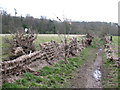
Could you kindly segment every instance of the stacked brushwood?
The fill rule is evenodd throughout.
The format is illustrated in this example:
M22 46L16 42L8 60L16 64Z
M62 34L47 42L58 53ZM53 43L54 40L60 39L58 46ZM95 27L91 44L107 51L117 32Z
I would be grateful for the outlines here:
M9 58L10 59L14 59L25 54L29 54L30 52L34 52L35 50L35 46L34 48L33 41L37 38L37 34L36 36L35 34L31 32L28 34L27 34L24 32L17 32L13 37L13 39L7 39L6 37L5 42L6 43L8 44L8 48L6 48L7 52L6 50L6 54L10 55Z
M114 63L114 66L119 67L120 67L120 58L119 57L115 57L115 53L113 49L112 48L112 42L110 41L112 41L110 36L106 36L105 38L105 42L106 42L104 46L104 50L106 54L107 59Z
M84 42L88 45L87 46L92 44L92 41L94 37L88 33L87 32L86 38L86 42Z
M8 81L7 77L8 78L12 76L19 76L23 73L26 72L30 72L34 73L36 71L34 71L28 66L34 62L38 62L45 61L49 64L51 65L53 61L65 59L64 58L66 55L66 58L79 55L80 51L86 47L83 46L87 46L89 45L88 43L84 43L84 44L77 40L77 38L72 38L70 42L68 44L67 42L67 47L65 51L65 42L59 43L55 42L57 41L46 42L42 44L40 44L41 49L39 51L35 51L31 53L28 53L27 55L28 50L32 50L30 49L26 50L26 47L25 50L22 43L23 43L22 41L21 46L26 54L23 55L15 59L8 61L3 61L2 64L2 70L3 82L12 82L15 80L11 81ZM85 39L84 38L83 42L87 42L89 40ZM33 42L33 37L32 40ZM34 38L35 40L35 37Z

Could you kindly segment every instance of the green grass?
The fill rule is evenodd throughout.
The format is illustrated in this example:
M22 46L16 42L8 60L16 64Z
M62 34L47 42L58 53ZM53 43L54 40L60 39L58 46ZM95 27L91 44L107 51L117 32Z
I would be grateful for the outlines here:
M46 42L48 42L52 40L58 41L59 42L60 41L59 37L55 36L38 36L36 40L34 42L36 48L39 49L39 44Z
M112 36L113 39L112 42L113 47L112 48L113 50L117 50L119 47L120 49L120 36ZM118 53L117 51L115 54L117 57L120 56L120 51L118 49Z
M63 40L64 36L62 34L60 37L57 35L49 35L48 33L48 36L43 34L41 35L39 34L38 33L37 38L34 42L34 43L36 47L37 48L38 48L40 43L48 42L52 40L54 40L58 42L61 42L59 41ZM12 37L12 35L6 35L4 36L0 36L0 39L2 39L2 43L0 43L0 47L4 47L3 48L7 46L7 43L4 43L4 38L8 38L11 39ZM70 35L69 34L68 39L74 37L78 36L76 37L80 40L81 40L81 36L74 35Z
M118 73L120 70L118 67L114 67L112 62L108 60L107 59L104 53L103 55L103 70L104 68L103 73L102 84L103 88L120 88L120 86L118 86L118 83L120 83L120 75L119 77Z
M113 45L118 46L120 45L120 38L119 40L120 37L118 36L112 36L113 41L112 42Z
M65 36L61 35L60 37L57 35L49 35L51 34L46 35L42 34L43 35L38 34L37 39L33 42L37 51L38 50L40 49L39 44L41 43L48 42L52 40L54 40L58 42L59 42L64 39L62 38ZM9 57L9 55L7 54L1 54L5 52L4 49L6 49L9 45L8 44L3 41L5 41L4 38L12 39L12 35L3 35L5 36L0 36L0 38L2 41L0 44L0 48L2 48L2 50L0 50L1 56L0 57L5 58ZM76 37L77 36L78 39L81 40L81 36L79 36L75 35L70 35L69 34L68 39L73 37L74 36Z
M64 88L67 83L68 83L67 80L73 78L71 74L74 71L80 66L87 60L88 60L88 57L86 57L90 54L89 52L92 48L90 47L85 49L81 52L80 56L76 57L69 58L68 61L70 63L66 64L65 64L63 60L59 61L58 63L53 65L53 66L48 67L48 66L43 67L40 71L39 69L38 72L40 72L40 75L36 76L31 73L24 73L23 77L19 80L18 80L14 83L7 83L3 84L3 88L9 88L7 87L12 88L12 87L17 88L23 88L21 87L28 88L34 87L45 88Z
M34 42L36 48L39 49L39 44L46 42L48 42L52 40L54 40L58 42L59 42L64 39L64 36L62 34L60 37L57 35L51 35L45 36L47 35L40 35L42 36L38 35L36 40ZM82 40L81 39L80 35L79 38L76 34L75 37L77 36L78 40ZM72 36L68 36L68 39L74 37Z
M103 88L120 88L120 86L118 86L118 83L120 83L120 75L119 77L118 73L120 70L118 67L114 67L112 62L109 60L107 60L106 55L104 52L103 57L103 68L105 69L103 75L104 76L102 80ZM112 39L112 44L113 48L111 49L115 50L119 48L118 47L120 44L118 40L120 40L118 38L120 37L118 36L112 36L113 40ZM120 54L119 50L116 54L117 55L119 56Z
M2 60L4 58L6 58L10 56L8 54L4 54L6 49L6 51L10 48L6 48L10 45L7 43L5 43L5 39L8 38L8 39L12 39L12 35L6 35L4 36L0 36L1 40L0 49L1 47L0 54L1 52L1 56Z
M0 60L2 60L2 37L0 37Z
M98 37L95 37L92 42L92 47L95 48L102 48L102 46L104 43L105 42Z

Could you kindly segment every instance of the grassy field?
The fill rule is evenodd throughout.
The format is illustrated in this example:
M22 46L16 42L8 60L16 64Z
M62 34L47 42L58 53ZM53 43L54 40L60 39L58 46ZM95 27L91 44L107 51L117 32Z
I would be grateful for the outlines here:
M54 40L58 42L59 42L64 39L64 35L59 35L59 36L56 34L38 34L37 37L37 39L33 42L37 51L38 50L40 49L39 44L41 43L48 42L52 40ZM1 39L0 48L2 48L3 50L3 52L1 49L0 51L1 55L0 56L0 57L5 58L9 56L8 54L1 54L5 52L4 51L4 48L5 50L8 46L8 44L4 42L4 38L6 38L11 39L12 37L12 35L8 34L6 35L0 35L0 41ZM81 37L85 35L67 35L68 39L73 37L77 37L80 41L81 39Z
M119 40L120 37L118 36L113 36L113 43L112 41L113 45L118 46L120 46L120 38Z
M39 34L38 33L37 38L34 42L34 43L36 46L41 43L48 42L52 40L54 40L58 42L59 42L64 39L64 35L60 35L60 36L56 34ZM10 38L8 39L12 38L12 35L2 35L1 34L0 39L2 39L2 43L0 43L1 48L3 45L3 47L6 46L6 43L4 43L4 38ZM80 40L82 36L83 35L67 35L68 39L74 37L76 37Z
M113 48L111 49L116 50L119 52L116 52L116 55L119 56L120 56L120 53L118 49L119 47L120 49L120 37L118 36L113 36L113 41L112 42Z
M57 36L59 35L55 34L39 34L38 33L37 38L34 42L35 47L38 51L40 49L39 44L41 43L48 42L52 40L54 40L60 42L62 39L63 41L64 35ZM6 35L0 35L0 39L1 43L0 44L0 48L4 48L3 49L8 47L8 44L6 43L4 43L4 38L8 38L11 39L12 37L12 35L8 34ZM118 40L119 40L117 36L113 36L113 44L118 47L118 45L119 43L119 47L120 45L120 44L119 42L118 44ZM77 37L80 41L81 39L81 38L85 35L69 35L68 38ZM2 55L2 50L0 50L0 57L8 57L8 55ZM115 53L118 54L120 55L120 53ZM93 41L93 43L94 43L94 42ZM4 51L3 50L3 52L4 52Z
M40 36L40 33L37 37L37 38L34 42L36 48L39 49L39 44L41 43L48 42L52 40L56 40L54 41L61 42L59 41L64 40L64 35L57 36L59 35L55 34L48 34L44 35L46 34L41 34ZM67 35L68 39L73 37L77 37L80 41L82 36L80 35L69 35L68 37Z

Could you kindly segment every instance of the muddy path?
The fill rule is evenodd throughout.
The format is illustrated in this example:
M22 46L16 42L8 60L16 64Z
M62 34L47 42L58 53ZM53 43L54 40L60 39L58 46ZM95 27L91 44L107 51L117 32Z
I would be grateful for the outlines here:
M102 76L101 72L102 58L102 49L95 49L91 50L89 55L88 58L89 60L86 61L84 65L83 65L79 68L78 69L74 74L74 78L70 80L70 87L73 88L102 88L101 81L101 76Z

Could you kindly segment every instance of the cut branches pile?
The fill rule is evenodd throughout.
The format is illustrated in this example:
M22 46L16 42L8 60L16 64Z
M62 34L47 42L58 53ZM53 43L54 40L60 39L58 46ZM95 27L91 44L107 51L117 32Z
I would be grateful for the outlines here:
M4 53L9 54L9 59L11 59L9 60L14 59L25 54L27 54L31 53L35 51L35 47L33 43L33 42L37 37L37 35L33 34L35 33L30 32L27 34L24 32L17 32L15 35L14 34L12 39L5 38L5 43L9 44L8 45L8 49L7 47L6 49L6 52ZM9 51L7 51L8 50L9 48Z

